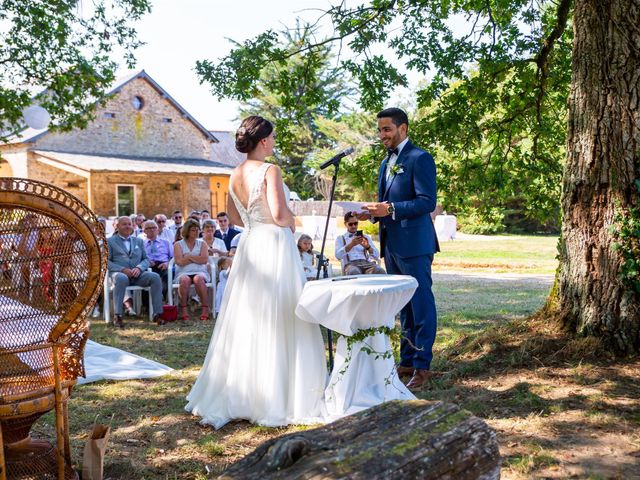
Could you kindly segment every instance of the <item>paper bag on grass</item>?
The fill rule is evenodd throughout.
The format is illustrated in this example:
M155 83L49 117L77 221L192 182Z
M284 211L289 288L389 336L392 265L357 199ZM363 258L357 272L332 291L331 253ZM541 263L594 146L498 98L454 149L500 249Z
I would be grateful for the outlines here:
M93 427L90 435L84 447L82 474L82 480L103 480L103 466L105 453L111 429L111 423L108 425L99 424L96 422ZM111 422L114 420L112 416Z

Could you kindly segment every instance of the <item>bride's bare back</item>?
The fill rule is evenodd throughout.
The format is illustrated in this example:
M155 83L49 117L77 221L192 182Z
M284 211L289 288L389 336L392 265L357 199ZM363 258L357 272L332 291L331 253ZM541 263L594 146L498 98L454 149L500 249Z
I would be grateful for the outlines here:
M294 228L295 222L292 212L290 211L285 197L280 169L274 165L269 165L264 176L266 206L269 210L274 223L280 226ZM254 175L258 170L263 168L264 162L248 159L233 170L230 180L230 187L234 195L245 211L250 209L251 193L253 187L252 183ZM243 224L241 217L234 203L230 197L228 207L228 212L233 222L239 224Z

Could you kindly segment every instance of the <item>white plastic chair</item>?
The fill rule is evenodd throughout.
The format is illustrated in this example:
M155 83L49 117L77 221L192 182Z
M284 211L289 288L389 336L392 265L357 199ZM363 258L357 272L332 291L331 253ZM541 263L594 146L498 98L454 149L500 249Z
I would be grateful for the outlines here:
M209 257L208 265L211 281L205 284L209 291L209 311L212 319L215 319L215 307L216 287L217 267L216 258L212 257ZM179 289L179 284L174 284L173 279L174 278L173 273L175 261L171 259L168 266L168 304L175 305L175 299L179 296L173 291ZM192 284L189 291L189 295L195 295L195 285Z
M148 295L148 312L149 320L152 321L154 313L152 306L152 300L150 291L150 287L147 287L131 285L126 288L126 291L132 296L134 303L134 308L139 315L141 303L141 291L147 291ZM110 323L110 312L113 299L112 296L113 286L111 282L111 277L112 273L107 273L104 282L104 319L106 323Z

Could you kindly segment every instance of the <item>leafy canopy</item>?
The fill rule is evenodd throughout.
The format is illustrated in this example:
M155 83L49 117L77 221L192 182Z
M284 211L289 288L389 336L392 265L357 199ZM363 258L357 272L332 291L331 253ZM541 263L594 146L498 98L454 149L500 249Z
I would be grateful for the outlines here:
M112 83L118 64L112 58L115 54L122 55L130 68L134 65L133 51L141 45L132 24L150 10L150 0L95 0L91 2L72 0L0 0L0 120L0 132L4 132L3 136L22 129L22 110L31 104L34 91L45 89L45 93L38 97L37 102L48 110L54 123L65 129L84 126L91 116L92 104L103 98L105 89Z
M345 2L330 7L323 15L331 21L333 34L324 39L307 38L299 44L285 46L276 32L270 30L240 44L217 63L205 61L198 64L202 80L210 83L214 95L245 100L255 95L261 74L268 65L281 63L294 56L310 64L328 44L340 49L335 68L355 79L359 88L358 102L366 112L375 112L383 107L394 89L407 84L406 69L415 71L430 79L416 92L417 109L410 130L412 139L420 145L441 155L439 183L447 189L450 203L458 208L487 208L493 212L496 206L504 210L515 199L524 205L525 214L542 221L559 219L558 203L566 130L566 106L571 70L571 29L567 28L571 13L571 0L489 0L371 0L355 7L348 7ZM283 101L303 113L306 99L298 97L293 84L310 82L315 72L302 69L292 83L277 90ZM382 45L387 53L379 52Z
M242 101L240 112L242 117L255 114L260 115L274 122L278 140L274 160L282 169L284 179L288 186L304 197L313 195L312 187L305 163L314 157L315 150L327 144L327 139L316 124L316 117L334 118L341 106L341 102L350 92L351 87L331 65L332 54L328 47L319 47L312 56L294 55L280 61L267 64L261 69L259 78L254 82L252 96L246 96L244 90L241 96L235 97ZM308 41L314 34L313 28L306 24L297 23L297 28L282 33L283 47L294 49ZM203 61L198 67L206 79L215 67Z

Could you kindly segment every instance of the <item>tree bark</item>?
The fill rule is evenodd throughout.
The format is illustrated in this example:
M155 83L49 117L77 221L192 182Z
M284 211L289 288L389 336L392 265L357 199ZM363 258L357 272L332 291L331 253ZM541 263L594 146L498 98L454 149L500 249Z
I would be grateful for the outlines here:
M500 475L500 455L495 433L480 419L452 404L417 400L413 401L391 401L316 429L289 434L263 443L253 452L232 466L221 475L220 479L321 479L325 478L374 479L407 478L464 480L469 479L498 479Z
M621 209L625 212L639 201L634 179L640 178L640 107L640 2L636 0L576 0L574 14L573 78L569 103L569 118L567 148L568 153L563 182L563 220L558 283L558 302L561 320L570 329L578 333L598 336L620 353L640 352L640 313L638 296L619 277L622 256L611 248L614 241L610 228L615 228L614 214Z

